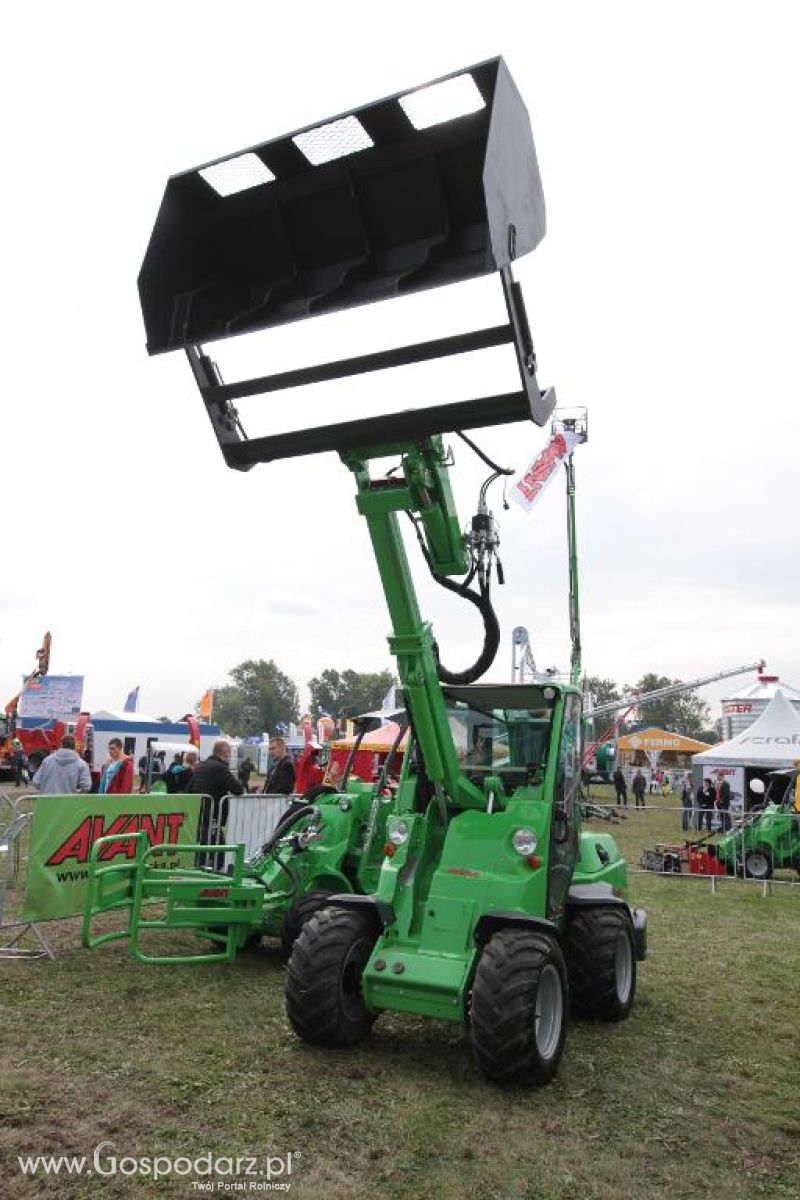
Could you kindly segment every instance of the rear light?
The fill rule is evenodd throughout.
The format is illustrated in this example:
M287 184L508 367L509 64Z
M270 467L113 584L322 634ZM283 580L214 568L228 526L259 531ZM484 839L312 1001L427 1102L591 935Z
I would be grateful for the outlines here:
M535 869L541 866L541 858L537 855L534 854L529 856L526 860L527 865L532 869Z
M397 850L397 846L391 842L387 842L384 846L384 856L390 858L394 856Z

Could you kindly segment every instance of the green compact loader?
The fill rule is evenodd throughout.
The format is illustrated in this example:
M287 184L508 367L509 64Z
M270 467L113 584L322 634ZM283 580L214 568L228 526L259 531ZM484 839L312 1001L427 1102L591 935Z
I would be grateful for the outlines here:
M337 890L301 928L289 962L286 991L289 1020L301 1039L337 1048L358 1042L383 1011L400 1011L468 1024L476 1062L487 1078L504 1083L543 1084L554 1075L562 1053L568 1012L611 1022L627 1018L634 1000L637 962L645 956L647 917L627 904L626 867L610 835L581 832L580 786L582 703L573 461L566 455L572 661L569 681L543 675L526 684L479 683L494 661L501 634L491 601L492 575L502 584L497 531L487 500L488 487L505 472L463 431L518 422L546 425L555 407L555 393L538 387L535 351L512 261L535 248L545 233L544 204L528 114L503 60L494 59L170 178L138 280L149 353L184 349L225 459L233 469L246 470L258 463L334 451L354 477L357 509L366 522L391 621L390 649L396 657L410 729L401 778L385 809L373 883ZM498 272L508 320L500 325L227 384L201 344ZM521 385L514 391L386 413L380 404L372 417L248 437L234 403L245 398L504 345L512 346ZM459 673L444 668L431 626L421 618L401 528L404 517L435 580L479 610L485 642L475 664ZM469 528L462 534L451 493L449 432L462 439L490 469ZM553 429L586 438L585 415L555 418ZM316 826L324 846L328 819L342 800L331 796Z
M771 878L775 869L794 869L800 876L800 768L786 768L770 772L768 784L762 805L745 813L728 833L708 846L709 851L726 867L728 874L740 874L753 879L765 880Z

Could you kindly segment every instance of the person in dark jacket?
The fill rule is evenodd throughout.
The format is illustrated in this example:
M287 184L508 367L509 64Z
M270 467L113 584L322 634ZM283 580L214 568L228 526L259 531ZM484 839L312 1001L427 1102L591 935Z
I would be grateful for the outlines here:
M626 807L628 802L627 793L627 784L623 773L620 767L617 767L613 774L613 779L616 795L616 800L617 804L624 804Z
M164 776L168 794L177 794L184 793L191 778L192 770L184 763L184 753L176 753Z
M276 736L269 741L269 753L273 763L267 773L263 793L267 795L283 795L291 798L295 788L295 765L288 753L285 741L282 737ZM280 817L271 836L276 837L282 829L290 825L294 814L305 806L299 798L292 798L287 807Z
M288 753L285 740L281 737L272 737L269 742L269 754L273 764L267 772L263 793L269 795L291 795L294 790L295 780L295 768L294 763Z
M634 794L636 805L636 809L640 807L644 808L645 804L644 798L647 784L644 775L638 769L632 781L632 789Z
M250 777L255 769L255 763L248 755L239 765L237 773L238 777L244 788L245 792L249 792Z
M21 787L28 782L29 773L27 756L20 741L15 739L13 745L13 763L15 774L15 786Z
M716 806L721 818L721 831L725 833L731 830L730 806L731 802L731 791L729 781L723 777L718 782L716 801Z
M715 800L714 790L710 779L705 779L697 792L697 805L698 809L697 820L698 832L701 831L705 822L709 835L712 830L712 818Z
M227 798L228 794L243 795L244 788L230 770L231 746L226 740L218 740L213 745L211 755L195 768L186 790L188 794L196 794L206 797L201 804L199 839L201 844L221 844L224 840L224 831L227 820L229 805Z

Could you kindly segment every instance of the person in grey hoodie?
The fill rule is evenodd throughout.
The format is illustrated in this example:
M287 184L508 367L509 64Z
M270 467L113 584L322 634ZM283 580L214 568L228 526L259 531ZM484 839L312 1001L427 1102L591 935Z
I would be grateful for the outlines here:
M89 767L75 750L75 738L71 735L65 735L61 740L61 748L44 759L33 778L32 783L42 794L57 795L73 794L78 792L91 793L92 782Z

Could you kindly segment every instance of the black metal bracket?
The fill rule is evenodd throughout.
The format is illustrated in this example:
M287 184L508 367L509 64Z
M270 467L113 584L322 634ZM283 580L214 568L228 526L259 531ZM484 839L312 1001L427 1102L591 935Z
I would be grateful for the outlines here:
M217 365L197 346L189 346L185 351L227 464L235 469L248 470L257 463L328 451L341 452L366 446L420 439L436 434L530 420L543 427L556 405L555 389L540 390L536 376L536 359L520 285L514 281L509 266L499 270L510 323L434 340L228 384L223 382ZM232 401L244 398L504 345L513 343L523 390L379 416L248 439Z

